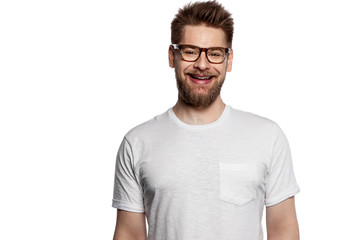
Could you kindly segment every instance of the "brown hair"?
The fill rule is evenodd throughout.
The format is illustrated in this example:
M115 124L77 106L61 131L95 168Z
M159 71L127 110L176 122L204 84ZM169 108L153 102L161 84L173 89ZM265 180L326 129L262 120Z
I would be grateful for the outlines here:
M234 29L233 25L234 25L231 15L222 5L215 1L208 1L206 2L200 2L190 3L186 5L181 9L177 13L171 24L171 41L173 44L177 44L181 41L182 37L183 30L185 25L191 25L195 26L204 24L205 26L219 28L223 30L225 34L226 38L226 42L231 48L232 42Z

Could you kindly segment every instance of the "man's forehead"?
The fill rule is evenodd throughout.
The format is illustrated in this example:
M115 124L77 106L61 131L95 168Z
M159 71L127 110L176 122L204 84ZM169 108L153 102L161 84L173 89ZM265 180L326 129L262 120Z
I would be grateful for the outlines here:
M224 31L222 29L218 28L211 27L203 25L185 25L183 31L181 44L187 44L194 45L202 47L215 47L213 46L222 47L229 47L227 46L226 45L226 39Z

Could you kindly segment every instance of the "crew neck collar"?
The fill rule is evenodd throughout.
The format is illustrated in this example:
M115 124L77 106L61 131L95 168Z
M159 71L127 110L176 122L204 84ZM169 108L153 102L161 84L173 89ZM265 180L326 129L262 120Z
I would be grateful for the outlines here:
M231 111L231 106L226 104L224 109L222 113L219 118L215 121L207 124L189 124L182 121L177 117L173 111L172 107L168 109L168 114L171 120L172 120L178 125L185 128L190 129L205 129L210 128L216 126L220 124L230 115Z

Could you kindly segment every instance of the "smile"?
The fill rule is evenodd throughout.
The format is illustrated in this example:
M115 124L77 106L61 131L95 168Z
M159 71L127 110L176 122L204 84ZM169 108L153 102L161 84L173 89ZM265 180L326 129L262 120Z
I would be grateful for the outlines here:
M213 76L196 75L188 74L188 77L189 75L191 81L196 84L199 84L204 85L208 84L212 81L213 77Z

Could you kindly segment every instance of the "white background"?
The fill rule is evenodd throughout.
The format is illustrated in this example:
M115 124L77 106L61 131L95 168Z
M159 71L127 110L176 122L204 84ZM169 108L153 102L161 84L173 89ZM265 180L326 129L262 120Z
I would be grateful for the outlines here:
M112 239L116 210L111 207L113 180L116 153L124 134L133 127L165 111L176 103L177 93L173 70L168 67L167 50L170 43L170 23L177 10L189 1L82 1L78 0L46 1L8 1L0 2L0 145L0 227L0 239ZM233 14L235 23L233 72L228 74L221 94L224 102L235 108L249 111L276 121L287 135L292 151L295 172L301 191L295 198L302 239L359 239L359 155L360 117L359 109L360 53L360 10L358 1L343 0L263 1L222 1L223 5Z

